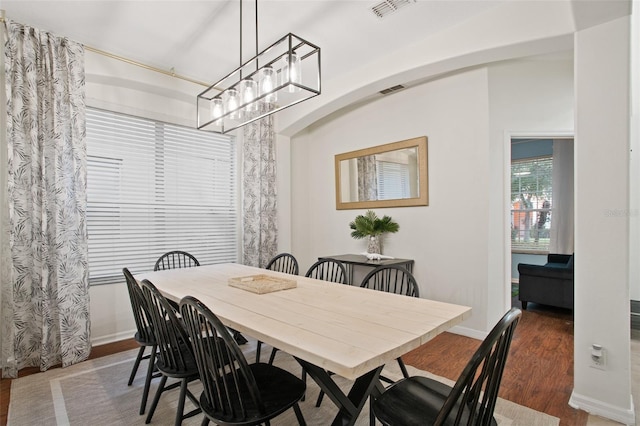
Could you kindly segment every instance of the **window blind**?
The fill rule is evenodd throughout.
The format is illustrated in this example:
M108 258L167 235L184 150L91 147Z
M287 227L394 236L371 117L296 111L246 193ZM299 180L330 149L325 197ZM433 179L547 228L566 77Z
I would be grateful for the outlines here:
M133 274L152 270L156 261L163 253L173 250L184 250L194 255L202 265L238 261L238 216L236 196L236 158L235 141L230 137L137 117L92 108L88 108L86 124L88 162L87 181L87 223L89 238L89 279L91 285L122 282L122 267L128 267Z
M407 164L385 161L376 161L377 173L378 200L384 200L410 198L409 177L409 172Z

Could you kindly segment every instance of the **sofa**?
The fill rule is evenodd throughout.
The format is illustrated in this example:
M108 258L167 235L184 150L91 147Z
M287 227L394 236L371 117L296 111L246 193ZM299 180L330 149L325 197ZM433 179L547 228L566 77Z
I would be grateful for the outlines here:
M546 265L518 264L519 278L519 299L522 304L522 308L526 310L528 302L536 303L573 310L574 302L574 255L556 254L548 254Z

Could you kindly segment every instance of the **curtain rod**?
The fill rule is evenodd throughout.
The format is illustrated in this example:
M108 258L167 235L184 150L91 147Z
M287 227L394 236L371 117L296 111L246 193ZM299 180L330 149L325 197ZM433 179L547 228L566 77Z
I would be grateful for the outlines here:
M85 50L87 50L114 59L136 66L152 71L156 72L193 83L206 87L211 86L209 84L177 74L172 69L168 71L142 63L126 58L92 47L84 45ZM0 8L0 23L6 23L5 14L4 10Z
M177 74L173 71L173 68L169 71L145 64L126 58L92 47L84 45L84 49L102 55L133 65L149 70L170 76L176 78L181 79L193 83L201 85L205 87L209 87L211 85L206 83L184 76Z

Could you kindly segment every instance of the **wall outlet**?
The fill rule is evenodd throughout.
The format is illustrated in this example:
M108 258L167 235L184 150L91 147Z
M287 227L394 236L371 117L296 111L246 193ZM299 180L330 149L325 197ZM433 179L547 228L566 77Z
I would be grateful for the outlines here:
M596 369L605 370L606 366L606 351L601 345L597 344L592 344L590 356L591 361L590 364L591 367Z

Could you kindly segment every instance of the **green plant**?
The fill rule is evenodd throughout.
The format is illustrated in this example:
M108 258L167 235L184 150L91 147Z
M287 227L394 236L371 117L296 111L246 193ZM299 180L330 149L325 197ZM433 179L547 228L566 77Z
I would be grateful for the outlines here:
M386 233L396 233L399 229L399 224L393 221L391 217L385 215L380 219L373 210L369 210L363 215L358 215L353 222L352 221L349 225L352 230L351 236L356 239L360 239L371 236L377 236Z

